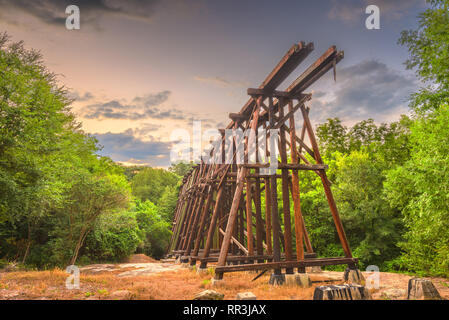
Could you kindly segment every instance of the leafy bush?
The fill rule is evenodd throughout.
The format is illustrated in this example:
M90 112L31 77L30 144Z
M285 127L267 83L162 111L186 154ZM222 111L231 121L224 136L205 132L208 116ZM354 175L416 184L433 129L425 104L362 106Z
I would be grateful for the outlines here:
M92 261L121 261L130 255L134 253L141 242L141 233L137 223L135 212L129 212L125 211L125 212L102 216L99 220L91 234L90 233L86 240L86 245L83 252Z
M137 200L134 210L139 228L141 230L144 243L143 242L142 252L157 259L163 256L168 246L171 234L170 228L170 224L161 217L155 204L149 201L142 202Z

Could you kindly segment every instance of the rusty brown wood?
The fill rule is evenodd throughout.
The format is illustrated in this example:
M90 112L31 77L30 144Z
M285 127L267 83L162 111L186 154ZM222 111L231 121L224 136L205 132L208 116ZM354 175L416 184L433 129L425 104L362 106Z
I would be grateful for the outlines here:
M249 163L249 150L257 136L252 133L243 140L244 158L245 164L236 164L237 141L233 138L231 152L232 164L224 164L225 156L222 152L222 164L201 163L193 168L183 179L183 184L179 192L179 200L175 209L172 231L169 247L171 252L194 265L199 259L203 268L210 262L217 262L216 278L220 279L224 273L239 270L259 270L274 269L274 274L279 274L283 268L288 273L298 266L298 272L303 272L306 265L346 264L354 266L356 262L351 255L326 174L327 165L323 164L308 116L309 109L303 104L310 99L311 95L302 93L314 82L343 58L343 54L332 47L304 72L284 91L277 91L277 87L312 50L313 46L300 43L288 52L258 89L248 89L251 98L238 113L230 114L232 121L227 128L253 129L255 133L260 126L266 129L280 129L279 144L280 160L277 164L281 173L265 174L266 169L271 165L258 160L254 163ZM330 259L308 259L315 255L302 215L299 182L299 170L312 170L320 176L336 227L346 258ZM277 186L278 178L281 185L283 206L282 214L283 218L284 232L281 227L278 203ZM300 109L304 122L300 136L296 132L294 114ZM296 253L293 252L290 200L290 193L292 197L296 245ZM221 130L221 146L223 150L226 142L225 131ZM276 146L267 143L266 150L267 157ZM309 161L301 151L307 152L314 161ZM304 142L307 133L311 147ZM261 193L265 191L265 204L261 198ZM262 214L262 205L265 205L265 220ZM290 162L287 152L288 145L291 153ZM227 262L240 265L226 266ZM268 99L268 106L263 102ZM288 112L283 109L288 105ZM308 251L304 253L304 245Z
M292 246L291 223L290 206L289 193L289 173L288 169L281 169L282 176L281 180L282 194L283 209L284 225L284 243L286 258L287 261L292 261ZM286 142L285 131L281 125L280 130L280 142L278 145L281 160L281 164L287 164L288 158L287 160ZM283 119L284 115L284 111L285 101L281 98L279 101L279 118ZM288 273L293 273L293 269L288 268L286 271Z
M350 258L352 255L344 230L336 205L330 186L326 173L323 170L320 175L328 202L330 208L340 241L342 245L346 257ZM323 164L318 148L318 144L316 140L310 120L304 105L301 109L301 110L306 126L307 132L315 154L315 159L319 164Z
M292 170L292 186L291 188L292 198L294 205L295 228L296 242L296 248L297 260L304 260L304 250L303 219L301 211L300 199L299 180L298 170ZM293 109L292 101L289 101L288 105L290 116L289 120L290 132L291 154L292 163L297 164L299 163L298 151L296 147L295 135L296 135L295 121L293 113L291 113Z
M272 223L273 235L273 262L280 262L280 238L279 236L280 226L278 209L277 196L277 180L274 176L270 178L271 204ZM269 125L273 127L275 123L273 116L273 98L269 96L269 104L268 108L269 116ZM271 137L269 141L270 143L270 153L275 151L275 142ZM278 274L282 273L280 269L275 269L273 273Z

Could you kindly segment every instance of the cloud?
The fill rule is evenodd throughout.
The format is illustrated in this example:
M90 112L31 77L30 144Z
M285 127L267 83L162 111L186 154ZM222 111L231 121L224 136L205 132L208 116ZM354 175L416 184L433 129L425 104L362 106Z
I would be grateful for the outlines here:
M389 68L386 64L373 60L367 60L359 63L342 69L338 72L336 89L330 94L318 97L314 96L312 103L314 118L319 121L323 121L327 118L332 117L339 117L344 120L360 120L370 118L379 119L383 120L390 115L400 113L407 109L408 99L411 93L415 91L418 86L417 78L411 76L405 75L393 69Z
M196 76L195 75L194 80L209 84L211 84L218 87L225 88L236 88L247 87L251 84L249 82L241 81L230 81L220 77L210 77Z
M110 132L102 134L93 134L98 140L103 147L99 154L111 157L114 161L121 162L136 162L136 161L154 166L160 166L164 167L170 165L170 149L172 143L168 142L156 141L151 135L149 141L144 141L135 137L132 129L129 129L121 133L112 133Z
M82 95L78 92L76 91L72 91L74 92L70 92L69 97L69 98L74 100L80 102L88 101L94 98L93 94L89 92L84 93L84 95Z
M142 104L146 107L156 106L161 104L166 101L169 97L171 93L171 92L166 90L155 94L149 94L142 97L134 97L133 102L138 104Z
M158 125L149 123L145 123L143 124L142 124L137 128L133 130L134 135L145 136L151 132L153 132L157 131L164 126L160 125Z
M389 18L398 19L402 17L407 11L409 9L419 4L423 5L424 1L420 0L363 0L362 2L359 0L332 0L333 5L327 16L331 19L342 21L346 23L354 23L366 18L365 10L368 5L376 5L379 7L381 14Z
M65 12L66 7L70 5L77 5L80 9L82 22L90 22L100 15L111 14L145 20L149 20L154 12L154 8L161 0L128 0L124 1L120 0L35 0L31 1L27 0L0 0L1 9L17 9L32 15L49 24L58 24L65 23L67 16Z
M118 100L113 100L102 103L91 104L85 107L81 111L81 116L87 119L98 119L96 120L113 119L141 120L143 119L160 119L185 120L188 116L183 112L174 108L167 110L159 107L169 99L171 92L169 91L163 91L155 94L149 94L142 97L137 97L133 98L131 103L124 103Z

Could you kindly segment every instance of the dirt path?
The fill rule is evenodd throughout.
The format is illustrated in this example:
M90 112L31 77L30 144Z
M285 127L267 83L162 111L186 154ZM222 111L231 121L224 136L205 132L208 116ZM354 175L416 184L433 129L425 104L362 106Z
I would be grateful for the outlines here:
M257 275L249 272L226 274L224 283L217 288L211 286L210 280L213 275L212 267L207 274L198 275L195 271L170 261L159 261L155 262L92 265L81 268L80 289L68 290L65 284L68 274L63 270L16 272L0 272L0 299L11 299L15 300L30 299L44 300L53 299L85 299L89 300L106 299L153 299L176 300L192 299L195 294L206 289L213 289L225 294L225 299L235 299L236 293L250 291L260 299L266 299L289 300L312 299L314 287L327 284L342 284L343 272L326 272L310 274L313 284L311 288L304 289L296 287L275 287L268 285L269 274L265 275L253 282L252 279ZM380 273L380 289L371 292L374 299L381 299L394 300L405 299L408 281L412 276L402 274L386 273ZM449 299L449 279L431 278L443 298Z

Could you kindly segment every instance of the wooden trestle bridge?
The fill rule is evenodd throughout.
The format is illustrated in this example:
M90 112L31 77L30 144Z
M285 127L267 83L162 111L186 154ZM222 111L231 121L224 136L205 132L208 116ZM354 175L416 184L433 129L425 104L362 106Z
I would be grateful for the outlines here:
M230 114L231 121L226 129L251 129L258 133L260 129L278 129L278 138L275 144L268 134L264 148L267 156L276 151L277 170L268 174L265 169L274 164L248 161L249 145L261 143L256 134L251 134L238 142L236 138L231 138L233 157L231 162L226 164L224 151L221 163L202 163L196 166L184 177L173 221L173 233L167 253L193 266L200 262L199 268L207 268L208 263L215 263L215 279L222 279L224 273L249 270L274 270L274 275L281 275L283 268L288 275L296 270L302 274L307 266L347 265L351 269L357 269L357 258L353 259L326 173L327 166L323 163L309 117L309 108L304 104L311 99L311 95L303 92L330 70L335 70L335 66L343 59L344 53L332 46L315 62L309 67L284 91L276 91L277 87L299 66L314 49L314 44L301 42L292 46L258 89L248 89L249 99L239 113ZM299 170L312 170L320 177L345 257L317 258L308 234L301 211ZM245 161L239 164L235 155L240 142L244 145ZM299 132L295 127L295 115L299 110L303 125ZM227 141L225 130L220 130L222 151ZM278 180L280 181L282 212L278 208ZM289 201L293 201L292 213Z

